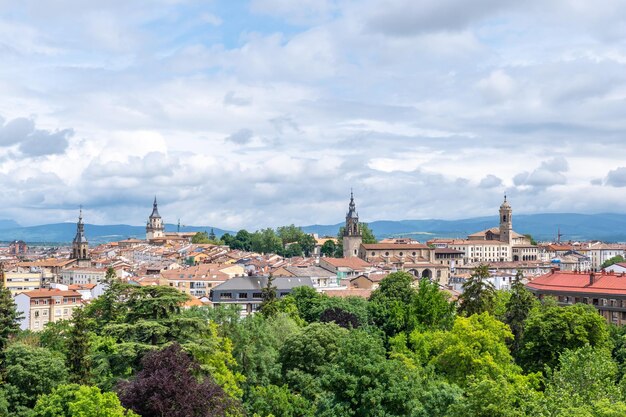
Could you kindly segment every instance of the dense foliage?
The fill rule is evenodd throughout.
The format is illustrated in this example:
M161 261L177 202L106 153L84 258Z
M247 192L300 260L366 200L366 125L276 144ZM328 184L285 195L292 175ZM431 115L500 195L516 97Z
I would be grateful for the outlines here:
M398 271L386 277L368 299L330 297L305 286L278 300L271 282L265 287L263 313L241 318L237 308L180 308L187 297L173 288L129 286L109 276L110 286L103 296L76 312L72 320L48 324L42 333L17 332L13 318L2 322L4 379L0 389L0 416L35 417L68 416L122 417L135 416L377 417L546 416L626 416L626 329L609 326L591 305L558 306L552 301L538 302L517 279L509 292L496 291L486 284L485 266L476 270L466 286L467 293L456 303L435 283ZM9 318L14 317L14 305L5 301L1 306ZM287 242L293 229L281 231Z

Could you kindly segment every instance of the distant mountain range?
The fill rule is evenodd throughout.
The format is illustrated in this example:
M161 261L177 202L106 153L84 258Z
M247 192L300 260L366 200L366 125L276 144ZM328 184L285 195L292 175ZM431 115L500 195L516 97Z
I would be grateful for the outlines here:
M596 239L611 242L626 242L626 214L592 214L554 213L548 214L516 215L513 219L514 228L518 233L530 234L537 240L555 240L559 228L563 239L575 241ZM412 237L422 242L435 237L463 238L472 233L498 225L498 216L490 216L458 220L429 220L373 221L368 224L377 238L394 237ZM76 229L75 223L61 223L22 227L11 220L0 220L0 241L23 240L30 243L68 243L73 239ZM85 232L90 243L96 244L133 237L145 238L145 226L115 225L97 225L85 224ZM335 236L343 222L332 225L313 225L301 227L308 233L316 233L321 236ZM183 226L180 231L210 231L212 227L217 237L229 231L211 226ZM166 224L166 231L176 232L177 226L172 224Z

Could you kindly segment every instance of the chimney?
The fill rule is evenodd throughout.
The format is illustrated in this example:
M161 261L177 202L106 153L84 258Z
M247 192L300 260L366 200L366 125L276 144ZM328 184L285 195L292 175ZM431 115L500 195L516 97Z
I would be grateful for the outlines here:
M589 284L590 286L594 284L595 280L595 273L593 272L591 272L589 276L590 277Z

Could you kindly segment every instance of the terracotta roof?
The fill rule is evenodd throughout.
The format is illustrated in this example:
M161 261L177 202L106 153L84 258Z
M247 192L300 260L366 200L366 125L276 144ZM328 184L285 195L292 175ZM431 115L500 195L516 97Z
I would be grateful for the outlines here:
M41 289L37 290L34 290L22 293L32 298L39 298L57 296L61 296L65 297L69 296L82 298L81 294L76 291L72 290L47 289L46 289Z
M590 273L582 273L561 271L557 271L552 273L538 277L527 284L529 289L542 291L568 293L574 292L583 293L622 295L626 296L626 276L610 274L595 273L594 283L590 284Z
M322 258L321 260L331 265L336 268L341 267L346 267L357 270L373 266L371 264L357 257L351 257L349 258Z
M68 286L69 290L90 290L97 286L95 285L97 284L73 284Z
M362 247L367 250L401 250L422 249L426 249L430 248L425 244L421 244L389 243L376 243L374 244L361 244Z

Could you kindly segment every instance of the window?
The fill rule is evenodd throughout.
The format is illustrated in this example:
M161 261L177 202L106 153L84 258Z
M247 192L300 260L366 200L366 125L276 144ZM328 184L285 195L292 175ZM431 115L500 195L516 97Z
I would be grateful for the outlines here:
M253 298L262 298L262 293L253 293Z
M289 292L280 292L279 296L282 297L283 297L289 294Z
M61 309L55 309L55 316L61 316Z
M377 254L374 252L372 252L371 255L374 256Z
M403 256L403 252L400 252L399 255L402 256Z
M64 307L63 312L64 315L68 315L68 310L69 309L65 308Z
M248 296L248 294L246 293L239 293L238 296L239 299L246 299Z
M389 256L389 252L385 252L385 256Z
M43 316L47 316L48 315L48 311L46 310L45 309L42 313Z
M232 293L222 293L220 297L222 299L232 299Z
M413 252L412 255L415 256L416 256L416 252Z
M39 311L35 311L34 313L34 317L37 318L39 317Z

